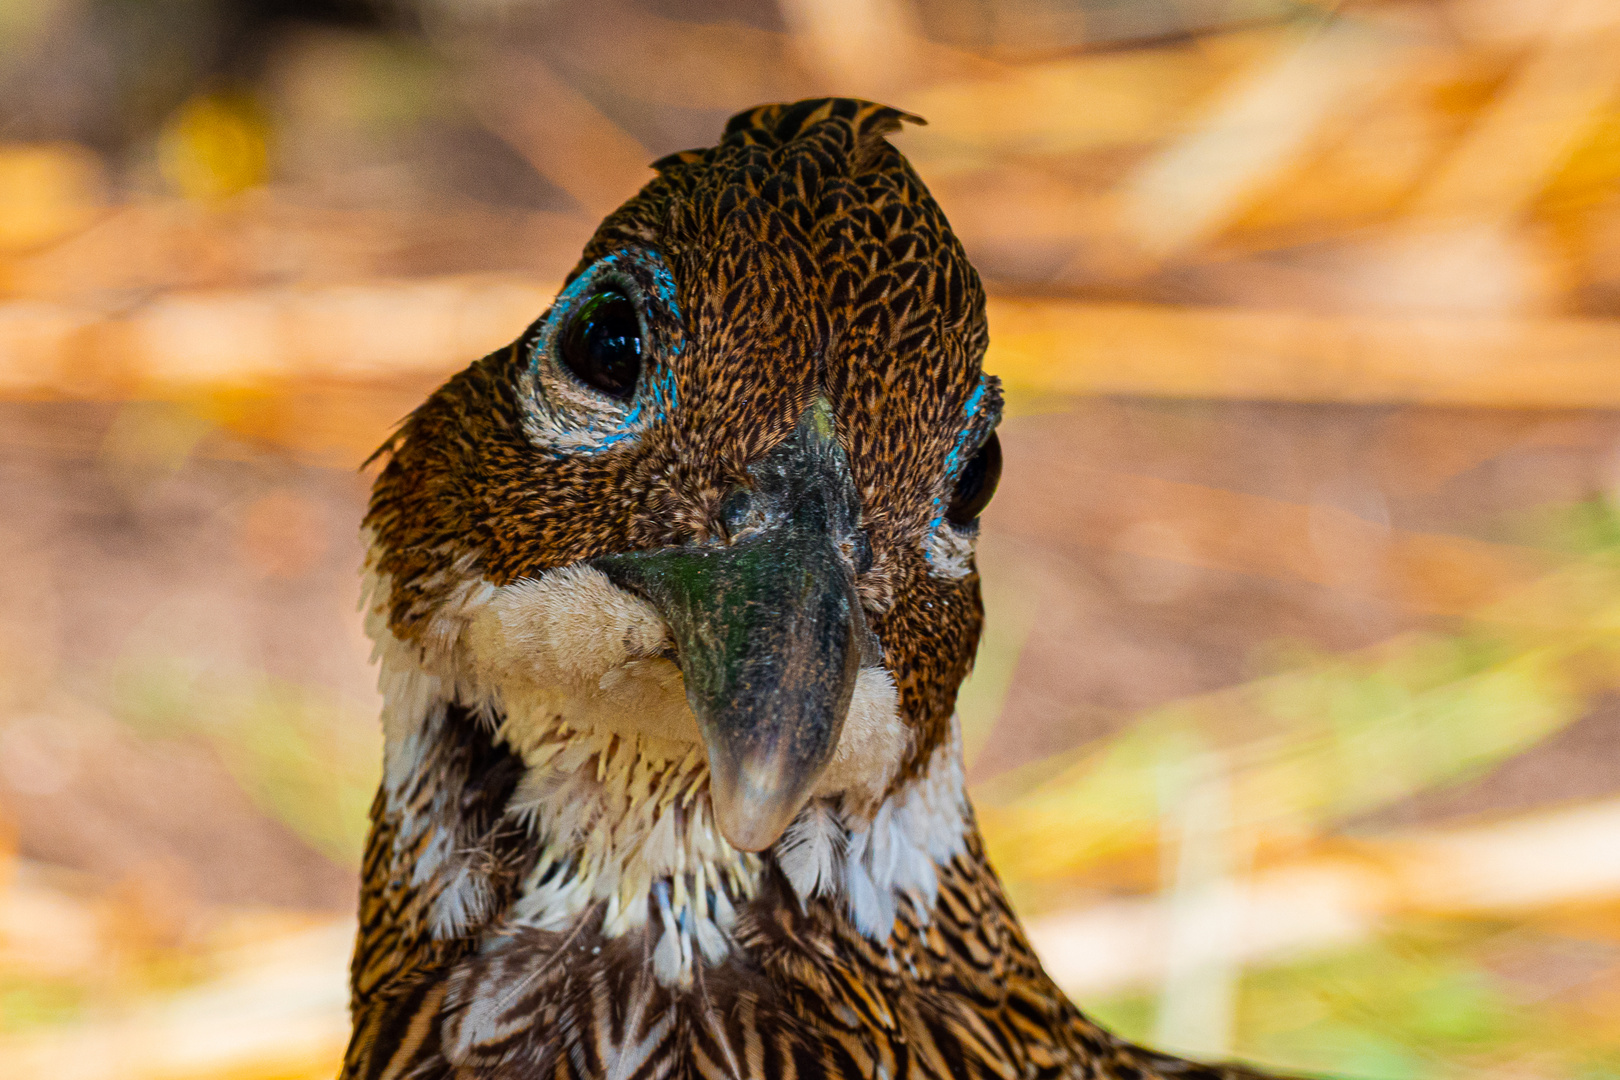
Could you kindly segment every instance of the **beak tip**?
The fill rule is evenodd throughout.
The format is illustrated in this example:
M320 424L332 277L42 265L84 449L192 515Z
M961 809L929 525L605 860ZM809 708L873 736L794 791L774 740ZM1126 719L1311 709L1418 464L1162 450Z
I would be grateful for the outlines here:
M759 853L771 847L789 827L808 798L808 792L795 791L800 785L782 782L784 778L777 776L761 776L758 772L775 773L774 769L768 770L728 769L723 766L711 774L711 792L716 822L724 838L737 850Z
M758 823L749 821L737 822L723 820L720 824L720 831L732 847L740 851L755 853L764 852L774 844L784 830L760 827Z

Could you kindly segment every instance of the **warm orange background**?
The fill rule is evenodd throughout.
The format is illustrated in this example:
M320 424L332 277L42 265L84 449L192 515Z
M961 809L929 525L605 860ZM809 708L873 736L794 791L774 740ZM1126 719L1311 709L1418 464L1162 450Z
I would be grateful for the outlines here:
M1620 1067L1620 0L1426 0L1335 4L1269 0L336 0L268 4L5 0L0 28L0 1072L8 1077L254 1078L331 1076L347 1033L343 979L364 813L378 769L377 701L355 607L365 456L428 389L538 315L600 216L637 188L655 156L712 141L729 113L758 102L836 92L878 98L929 118L896 138L943 205L992 291L990 368L1009 385L1005 477L980 542L990 630L961 703L981 824L1050 970L1081 1003L1128 1034L1187 1051L1371 1078L1600 1079Z

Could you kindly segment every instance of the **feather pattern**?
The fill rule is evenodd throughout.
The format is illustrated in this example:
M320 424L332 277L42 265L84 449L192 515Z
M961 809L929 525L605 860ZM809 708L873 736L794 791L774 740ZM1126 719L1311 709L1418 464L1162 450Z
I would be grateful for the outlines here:
M1232 1080L1261 1075L1238 1066L1201 1066L1125 1043L1081 1015L1043 972L986 858L964 789L954 699L975 651L982 617L971 527L942 516L970 456L989 439L1000 414L1000 385L981 370L987 338L982 287L938 206L887 136L915 117L868 101L818 99L739 113L717 145L657 161L658 177L599 227L558 304L512 345L475 363L435 393L387 444L366 523L370 548L362 603L380 667L386 769L371 812L351 981L354 1027L344 1080L662 1080L953 1080L1054 1078ZM860 551L845 551L869 635L842 733L800 814L765 852L737 851L717 825L708 763L659 614L586 563L597 556L723 540L725 494L749 482L747 468L787 438L812 401L827 401L860 503ZM601 279L636 297L647 361L632 394L609 401L554 363L561 325Z

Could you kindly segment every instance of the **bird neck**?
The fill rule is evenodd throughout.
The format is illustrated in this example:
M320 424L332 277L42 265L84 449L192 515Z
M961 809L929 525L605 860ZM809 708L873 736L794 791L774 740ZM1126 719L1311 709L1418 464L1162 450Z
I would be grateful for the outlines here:
M930 923L944 869L973 842L956 726L919 775L894 784L886 797L864 812L849 810L837 796L813 800L771 848L758 854L737 850L719 833L710 801L707 759L700 744L572 726L556 717L541 729L529 718L498 716L450 695L443 680L385 678L385 718L407 708L422 720L404 734L389 731L384 784L377 810L389 841L379 855L391 866L383 876L404 885L416 898L388 905L420 921L402 932L441 942L490 940L525 930L616 939L644 934L658 981L670 986L688 986L699 966L719 964L736 951L741 920L785 903L814 918L829 918L886 950L901 920L915 927Z
M720 834L710 801L708 763L673 665L661 660L600 659L582 678L554 655L552 627L565 625L549 613L537 632L513 635L509 625L528 625L499 607L503 593L475 582L418 641L406 642L390 632L384 605L367 600L368 632L377 645L384 705L385 769L373 835L378 889L403 891L379 907L411 921L400 933L436 942L485 940L509 931L586 932L611 940L644 933L661 982L683 984L700 963L716 963L737 949L737 927L752 907L784 903L839 922L883 949L903 917L918 926L929 922L944 868L973 842L956 724L918 772L871 789L835 785L810 802L771 849L757 854L737 850ZM875 706L854 710L827 776L843 776L862 757L885 763L893 754L875 717L893 716L893 682L884 673ZM511 642L479 652L481 619L505 627ZM487 657L509 653L523 663L524 678L513 677ZM386 578L372 576L369 596L389 596ZM575 605L588 614L608 604ZM623 640L616 627L603 641Z
M623 735L592 729L579 730L559 721L541 738L527 738L520 749L525 769L509 804L539 853L505 916L510 926L560 932L589 920L591 930L611 940L642 930L656 941L652 951L654 972L665 984L688 980L697 961L717 962L727 954L738 910L759 896L767 861L762 856L736 850L719 834L709 801L707 764L701 747L642 735ZM503 723L504 734L518 725Z
M506 927L561 931L589 921L588 928L611 940L641 930L652 940L653 973L665 984L686 984L698 964L717 964L732 952L737 921L750 907L790 893L800 910L830 909L881 948L890 940L898 918L925 925L936 899L941 866L964 851L969 823L957 740L938 748L924 774L896 786L869 814L850 812L835 798L819 798L806 807L772 848L759 854L738 851L720 833L710 804L707 761L701 746L571 727L559 721L542 737L522 744L523 774L507 808L526 828L539 853L505 916ZM787 890L768 888L774 867L786 881ZM518 726L507 722L500 728L502 738Z

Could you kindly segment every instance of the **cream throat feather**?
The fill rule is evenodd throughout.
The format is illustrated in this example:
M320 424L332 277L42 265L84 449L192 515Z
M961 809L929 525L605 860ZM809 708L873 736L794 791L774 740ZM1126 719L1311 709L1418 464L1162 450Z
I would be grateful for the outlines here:
M416 645L399 640L387 626L388 580L367 566L366 622L380 665L386 750L383 799L400 820L399 850L413 853L412 883L435 889L428 926L434 939L497 935L524 928L559 932L586 918L608 939L643 929L653 936L652 971L663 985L688 985L698 963L719 964L729 953L736 912L758 895L769 864L775 862L802 903L817 895L841 901L855 927L880 945L888 939L902 904L925 923L937 890L937 867L962 851L967 824L956 733L934 752L922 776L896 787L893 779L910 746L892 678L880 664L862 668L840 740L813 798L769 851L757 855L732 848L714 822L706 755L661 618L649 603L619 588L594 568L573 565L497 588L469 573L448 589ZM521 757L523 772L506 806L506 815L525 831L538 854L511 904L498 912L478 852L459 849L449 830L438 829L417 791L426 751L453 704L478 717L488 736Z

